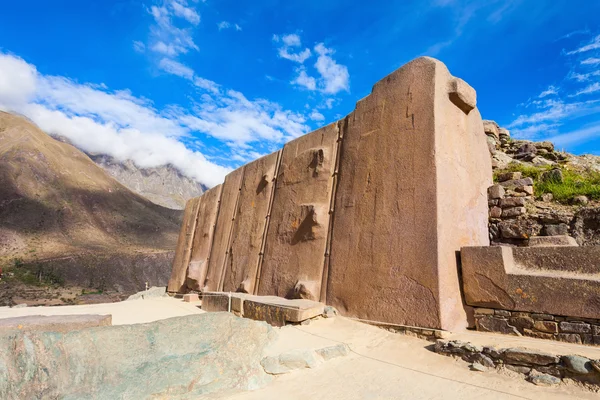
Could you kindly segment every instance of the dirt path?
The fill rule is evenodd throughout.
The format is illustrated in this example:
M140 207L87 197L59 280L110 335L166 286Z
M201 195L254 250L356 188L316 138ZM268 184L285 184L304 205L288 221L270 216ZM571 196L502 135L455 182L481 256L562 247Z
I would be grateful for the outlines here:
M0 307L0 318L17 317L31 315L61 315L84 314L112 314L112 325L118 325L142 323L154 321L168 318L193 314L202 313L204 312L192 304L181 301L182 300L168 297L162 297L142 300L134 300L121 302L70 306L16 308Z
M486 372L474 372L469 370L467 363L433 353L426 348L430 343L411 337L390 333L381 329L341 318L330 320L320 320L308 326L285 327L281 332L281 341L293 342L295 346L302 346L306 343L327 340L332 343L343 342L349 344L353 351L350 356L329 361L316 368L299 371L277 377L275 381L263 389L227 397L234 400L299 399L347 400L356 399L570 399L596 399L597 395L573 385L563 385L556 387L538 387L523 380L522 376L509 372L499 373L494 370Z

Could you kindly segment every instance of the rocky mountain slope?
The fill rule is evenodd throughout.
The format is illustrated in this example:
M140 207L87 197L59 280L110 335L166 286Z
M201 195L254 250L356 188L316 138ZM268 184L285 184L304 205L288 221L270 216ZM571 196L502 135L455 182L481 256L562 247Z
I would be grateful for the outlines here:
M185 208L185 204L188 199L200 196L207 188L196 181L183 175L177 169L170 165L151 168L140 168L136 166L134 162L130 160L124 161L119 161L108 155L102 154L86 153L90 158L123 185L153 202L164 207L181 210Z
M533 237L536 243L564 245L575 244L582 246L600 245L600 157L591 155L579 156L556 150L552 142L537 142L511 139L509 131L500 127L493 121L483 121L493 167L495 184L488 192L490 212L490 238L493 244L508 244L522 246L531 245Z
M46 276L56 280L98 287L100 280L106 288L113 287L125 290L140 290L145 278L159 280L153 284L166 284L170 269L170 259L177 240L182 211L168 209L155 204L125 187L110 176L82 152L70 145L53 139L24 118L0 111L0 264L6 273L11 267L23 266L36 271L40 282ZM119 258L119 262L98 264L104 255ZM141 257L147 257L145 262L126 262ZM124 271L131 264L136 264L136 270ZM104 276L100 279L98 273L101 269ZM69 263L70 268L61 268Z
M138 167L132 160L120 161L109 155L98 153L90 153L80 149L92 160L120 183L134 192L148 199L154 203L172 209L183 210L188 199L199 196L208 188L198 182L184 175L177 169L171 165L149 168ZM75 146L66 137L55 134L50 135L60 141Z

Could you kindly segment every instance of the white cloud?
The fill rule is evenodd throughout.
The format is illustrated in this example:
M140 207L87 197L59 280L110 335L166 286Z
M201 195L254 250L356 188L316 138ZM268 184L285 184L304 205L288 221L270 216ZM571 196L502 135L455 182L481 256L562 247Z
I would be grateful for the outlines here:
M23 59L13 56L0 53L0 107L6 110L14 109L30 100L36 92L36 86L37 72L35 68L27 63Z
M592 58L588 58L582 61L581 62L582 65L593 65L600 64L600 58L590 57Z
M108 154L120 160L130 159L143 168L171 164L187 175L205 184L212 186L219 183L230 169L211 162L201 153L187 149L177 138L188 136L191 130L176 119L153 108L149 101L134 97L129 91L110 92L102 85L79 84L63 77L40 75L34 66L15 56L0 53L0 109L21 113L31 119L46 132L63 135L85 151Z
M233 28L234 29L237 31L242 31L242 27L241 26L237 24L233 24L227 21L222 21L217 24L219 31L225 29Z
M302 86L312 91L316 90L316 80L314 77L308 76L305 69L300 67L298 75L295 79L291 81L292 84L296 84L297 85Z
M199 77L194 77L193 81L194 85L198 87L206 90L215 94L218 94L220 90L220 85L219 85L214 82L210 80Z
M566 53L569 55L585 52L592 50L599 49L600 49L600 35L599 35L594 38L587 44L572 51Z
M108 154L120 160L132 159L140 168L171 164L187 175L209 186L220 183L230 169L214 162L202 153L186 147L181 141L193 143L190 147L198 149L197 136L204 134L215 138L225 145L218 156L229 164L232 160L247 161L271 151L282 144L309 131L305 115L284 109L276 103L261 99L249 100L240 92L222 89L216 83L196 76L182 65L166 59L163 65L209 91L189 110L173 105L161 111L154 108L150 101L136 97L126 90L112 92L104 85L80 84L64 77L39 74L34 66L17 57L0 53L0 109L22 113L31 119L47 132L63 135L85 151Z
M183 0L173 0L170 4L171 8L173 9L174 15L185 19L189 22L194 25L198 25L200 21L200 17L198 13L194 9L187 7L187 3Z
M306 48L301 51L295 51L294 52L295 48L301 47L301 42L300 37L296 34L288 34L283 36L273 35L273 41L278 43L282 43L282 46L278 48L278 53L279 57L293 61L301 64L305 62L312 54L310 49Z
M542 98L552 95L557 95L558 93L557 89L555 86L551 85L537 97Z
M589 85L583 89L577 92L576 93L575 95L587 94L594 93L600 91L600 83L596 82L594 83Z
M311 120L316 121L321 121L325 120L325 116L316 110L313 110L309 117L310 117Z
M192 37L192 30L179 28L173 24L172 17L177 15L176 9L183 11L177 7L184 7L181 2L172 1L161 6L152 6L148 12L154 17L155 24L150 27L150 48L154 51L174 57L180 54L184 54L191 50L199 50ZM188 22L196 20L190 15L189 18L185 18ZM179 6L172 6L176 4Z
M143 42L139 41L134 41L133 43L133 47L136 52L141 53L145 52L145 46Z
M315 50L319 55L315 66L321 76L323 87L322 89L324 93L333 94L337 93L342 90L349 91L349 75L347 67L339 64L329 56L333 54L333 50L325 47L322 42L315 46Z
M166 72L189 80L192 80L194 76L194 71L190 68L176 61L166 58L162 58L159 63L159 67Z

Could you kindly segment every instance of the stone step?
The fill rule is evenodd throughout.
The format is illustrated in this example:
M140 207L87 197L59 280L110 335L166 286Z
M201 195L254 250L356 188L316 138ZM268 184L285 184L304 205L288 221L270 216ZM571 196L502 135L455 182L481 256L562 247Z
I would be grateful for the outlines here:
M222 311L230 311L239 316L256 320L264 321L274 326L283 326L287 323L298 323L315 317L323 314L325 309L325 305L321 303L305 299L287 299L275 296L259 296L242 293L206 292L202 294L202 309L209 312Z

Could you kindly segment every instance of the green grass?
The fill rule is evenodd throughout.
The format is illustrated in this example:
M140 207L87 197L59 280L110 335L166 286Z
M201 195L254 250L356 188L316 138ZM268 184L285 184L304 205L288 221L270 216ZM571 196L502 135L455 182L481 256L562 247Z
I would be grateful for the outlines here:
M577 196L583 195L592 200L600 200L600 173L596 172L588 171L584 173L579 173L571 170L563 169L563 182L546 181L544 182L539 181L535 183L535 192L539 195L546 193L552 193L556 201L567 203Z
M568 203L578 196L583 195L592 200L600 200L600 172L590 171L580 172L561 167L563 178L563 182L553 181L541 181L541 175L545 172L550 170L556 167L548 166L536 167L515 163L511 163L507 168L494 172L494 181L497 182L497 176L506 172L521 172L523 177L531 177L534 181L534 188L536 197L546 193L551 193L556 201L563 203Z

